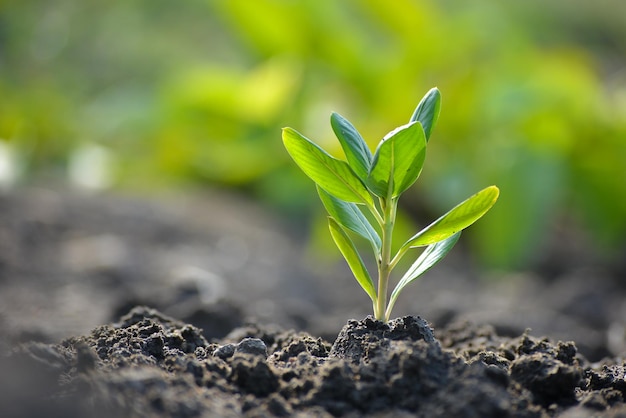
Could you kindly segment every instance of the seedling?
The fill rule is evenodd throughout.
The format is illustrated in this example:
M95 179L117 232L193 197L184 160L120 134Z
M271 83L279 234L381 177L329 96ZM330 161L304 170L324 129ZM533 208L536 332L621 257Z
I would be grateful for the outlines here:
M418 105L408 123L393 130L382 139L373 154L355 127L347 120L335 112L331 116L331 126L341 145L347 161L333 157L319 146L292 128L284 128L282 132L283 141L287 151L304 173L316 183L319 196L329 215L328 219L331 236L345 259L359 284L372 300L375 319L389 322L392 309L401 291L444 257L458 241L461 231L483 216L495 204L500 190L495 186L487 187L464 201L411 237L394 253L392 249L392 242L399 198L418 178L422 170L428 141L439 116L441 97L438 89L433 88L424 97ZM398 282L388 299L388 290L392 270L411 248L425 247L420 255ZM370 243L377 263L378 278L376 287L350 235L359 236Z

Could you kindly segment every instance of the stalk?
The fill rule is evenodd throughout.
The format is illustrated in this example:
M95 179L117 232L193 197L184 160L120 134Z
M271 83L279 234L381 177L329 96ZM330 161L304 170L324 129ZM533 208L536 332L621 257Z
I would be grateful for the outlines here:
M387 302L388 285L392 268L391 262L392 240L394 224L397 207L397 199L391 198L383 202L383 220L381 241L381 253L378 262L378 285L377 298L375 312L375 316L377 320L385 321Z

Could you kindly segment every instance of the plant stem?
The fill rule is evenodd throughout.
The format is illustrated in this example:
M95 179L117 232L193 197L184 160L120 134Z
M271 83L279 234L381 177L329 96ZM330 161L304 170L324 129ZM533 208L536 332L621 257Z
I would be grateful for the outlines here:
M393 267L391 263L392 238L397 206L397 199L391 198L382 202L383 214L382 236L381 239L382 243L380 256L378 260L378 280L377 303L375 309L375 316L377 320L385 321L385 315L386 311L388 287L391 271Z

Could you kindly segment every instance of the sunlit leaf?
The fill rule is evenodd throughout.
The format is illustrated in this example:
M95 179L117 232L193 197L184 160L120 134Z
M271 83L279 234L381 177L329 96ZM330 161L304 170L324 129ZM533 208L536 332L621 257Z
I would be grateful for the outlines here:
M368 189L377 196L386 198L398 196L415 182L421 172L425 157L426 139L421 124L413 122L398 128L386 135L379 145L373 158L372 166L366 182Z
M363 183L346 162L334 158L316 144L291 128L283 128L282 135L284 145L288 152L303 172L322 188L332 195L347 202L374 204L372 198Z
M343 256L346 260L353 274L360 285L370 297L372 301L376 301L377 297L375 287L369 273L357 251L351 239L338 222L333 218L329 216L329 226L331 235L336 244Z
M364 238L371 243L376 252L380 252L381 242L379 235L361 211L356 204L343 201L334 197L318 186L317 189L321 200L329 215L337 221L340 225L349 230L354 232Z
M441 104L441 96L439 91L437 88L433 88L427 92L416 108L410 120L412 122L420 122L424 130L426 141L428 141L439 116Z
M391 295L387 311L390 312L398 296L405 287L419 277L439 261L444 258L460 238L461 230L446 239L430 245L427 247L400 280L394 289Z
M433 244L446 239L456 233L471 225L485 214L495 203L499 195L499 189L495 186L491 186L482 190L464 201L458 205L414 236L409 239L401 248L418 247Z
M334 132L340 142L350 166L361 179L365 180L371 166L372 154L366 143L355 127L349 121L338 114L333 112L331 116L331 125Z

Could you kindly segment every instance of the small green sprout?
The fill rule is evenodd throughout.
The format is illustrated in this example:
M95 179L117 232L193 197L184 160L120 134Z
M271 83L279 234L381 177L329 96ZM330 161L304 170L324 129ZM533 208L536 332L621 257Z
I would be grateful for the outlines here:
M495 203L500 192L496 185L485 188L458 205L410 238L393 254L392 241L399 197L416 181L421 172L425 158L426 145L439 115L441 100L439 89L433 88L424 97L418 105L408 123L393 130L384 137L373 154L355 127L347 120L335 112L331 116L331 126L344 151L347 161L336 159L316 144L292 128L283 128L282 135L284 145L290 155L303 172L316 183L319 196L329 215L328 221L331 235L359 284L372 300L375 319L389 322L392 308L402 290L445 256L457 242L462 230L481 218ZM377 263L378 273L377 289L351 237L351 233L361 237L370 243ZM391 272L401 259L413 248L425 247L415 262L400 279L387 299Z

